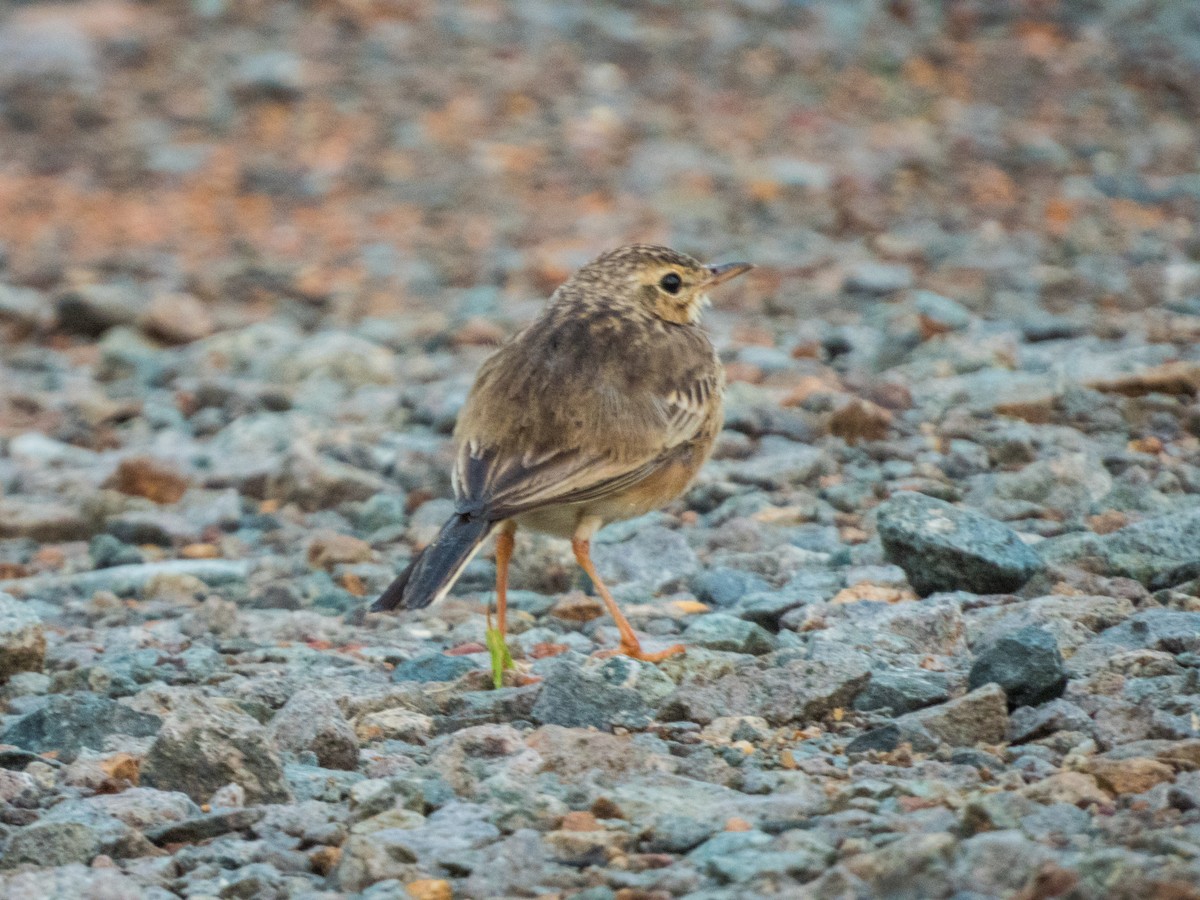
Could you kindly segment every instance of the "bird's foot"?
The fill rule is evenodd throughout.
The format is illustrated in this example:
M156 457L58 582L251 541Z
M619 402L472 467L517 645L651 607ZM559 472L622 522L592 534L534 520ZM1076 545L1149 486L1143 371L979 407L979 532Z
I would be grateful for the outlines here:
M659 652L645 652L639 644L629 644L622 642L618 647L600 651L594 654L597 658L607 658L618 655L624 655L645 662L656 663L678 654L685 653L686 647L682 644L677 644Z

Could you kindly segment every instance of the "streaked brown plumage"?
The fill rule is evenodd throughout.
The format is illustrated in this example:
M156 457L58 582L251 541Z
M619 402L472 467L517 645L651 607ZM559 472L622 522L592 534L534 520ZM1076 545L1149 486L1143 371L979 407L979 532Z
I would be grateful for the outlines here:
M751 268L745 262L706 267L687 255L656 245L629 245L599 256L556 290L543 314L483 363L456 425L457 460L453 475L457 512L437 536L374 604L373 610L423 607L443 597L489 534L497 530L497 601L499 629L504 631L508 563L517 526L570 538L578 561L591 578L622 633L620 651L644 659L657 659L683 649L678 646L659 654L647 655L590 562L590 538L607 522L636 517L659 507L680 494L703 464L721 427L724 374L714 348L697 323L709 289Z

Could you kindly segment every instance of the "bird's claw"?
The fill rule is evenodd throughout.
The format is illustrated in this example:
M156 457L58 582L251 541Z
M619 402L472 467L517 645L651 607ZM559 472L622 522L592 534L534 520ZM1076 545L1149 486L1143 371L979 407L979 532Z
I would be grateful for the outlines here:
M622 643L618 647L599 651L592 655L598 658L608 658L619 655L625 655L643 662L658 663L672 656L686 652L686 647L682 644L676 644L662 651L654 652L645 652L640 645Z

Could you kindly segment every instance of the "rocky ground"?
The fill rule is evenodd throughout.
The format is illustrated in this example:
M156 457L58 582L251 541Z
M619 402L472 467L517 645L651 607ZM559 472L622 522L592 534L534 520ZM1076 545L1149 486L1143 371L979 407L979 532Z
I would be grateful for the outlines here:
M9 7L0 29L0 847L3 898L742 898L1200 898L1200 483L1200 18L1184 3L615 4L354 2L90 3ZM727 426L698 483L669 509L603 532L595 560L650 645L685 642L687 653L658 665L594 656L617 636L560 542L519 535L510 641L522 670L492 691L482 643L494 564L483 554L444 604L405 617L366 614L367 605L448 513L449 431L477 364L580 262L630 238L666 242L708 259L749 258L760 267L706 319L730 371Z

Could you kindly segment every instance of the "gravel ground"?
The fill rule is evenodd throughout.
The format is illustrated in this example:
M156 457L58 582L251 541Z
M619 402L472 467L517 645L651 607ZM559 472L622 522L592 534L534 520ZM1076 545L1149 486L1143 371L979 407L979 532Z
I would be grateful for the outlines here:
M0 27L0 890L4 898L620 898L1197 898L1200 869L1200 11L1174 2L607 3L257 2L10 4ZM594 558L651 647L682 641L689 651L656 666L592 655L618 638L561 542L519 534L510 625L522 672L492 691L482 640L495 563L482 553L444 604L406 616L367 615L367 605L448 513L449 432L477 364L579 263L632 239L664 242L712 261L745 257L760 266L706 318L730 373L727 426L699 481L669 509L603 531Z

